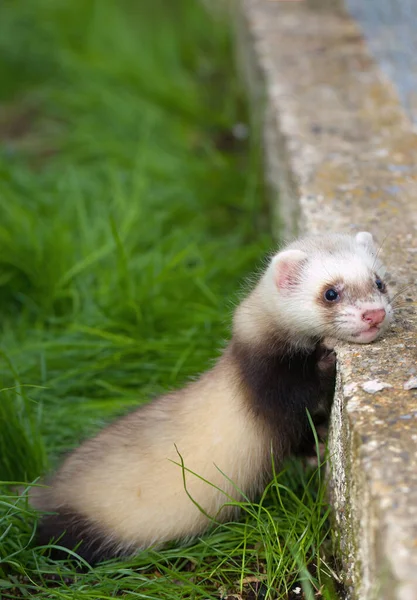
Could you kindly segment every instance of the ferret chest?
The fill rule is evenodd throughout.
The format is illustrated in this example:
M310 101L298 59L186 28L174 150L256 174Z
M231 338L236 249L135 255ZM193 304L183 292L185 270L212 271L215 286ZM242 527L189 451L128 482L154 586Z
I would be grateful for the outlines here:
M282 352L254 351L250 348L237 345L234 349L235 358L239 363L242 382L250 411L253 416L263 422L271 433L272 439L279 439L279 447L286 446L292 449L296 448L300 438L304 437L311 430L307 413L314 414L320 405L321 393L320 379L317 367L317 355L316 350L287 353Z

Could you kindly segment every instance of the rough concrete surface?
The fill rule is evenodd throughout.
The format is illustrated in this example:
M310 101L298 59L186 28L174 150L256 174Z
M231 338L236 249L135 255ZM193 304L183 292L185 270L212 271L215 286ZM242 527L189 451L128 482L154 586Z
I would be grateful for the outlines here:
M391 332L382 340L367 346L342 345L338 347L338 379L330 442L331 462L331 497L334 510L337 538L345 568L345 581L351 597L360 600L417 600L417 389L412 387L417 375L416 291L417 271L417 137L399 102L395 88L371 58L357 26L342 9L331 2L323 2L318 10L317 1L239 0L234 4L240 61L252 92L254 112L264 116L266 159L270 181L280 197L280 210L285 232L290 236L296 232L347 231L370 230L382 246L381 254L389 269L392 295L407 288L397 299L397 316Z

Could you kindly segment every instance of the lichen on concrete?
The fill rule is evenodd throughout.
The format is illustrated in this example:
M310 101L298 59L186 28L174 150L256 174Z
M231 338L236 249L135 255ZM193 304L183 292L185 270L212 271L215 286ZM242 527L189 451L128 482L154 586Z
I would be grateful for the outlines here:
M352 597L361 600L417 600L417 389L411 384L417 374L416 296L417 268L417 138L411 123L400 105L395 89L370 56L357 25L339 8L333 11L332 2L323 3L319 12L311 1L289 2L266 0L241 0L235 4L238 26L240 61L257 98L264 97L266 163L269 170L269 180L280 196L280 209L285 234L290 237L296 232L345 231L371 230L381 246L380 252L389 269L390 290L393 295L401 292L396 301L396 321L385 338L367 346L339 345L337 390L333 412L330 443L331 465L331 496L339 545L346 572L346 581Z

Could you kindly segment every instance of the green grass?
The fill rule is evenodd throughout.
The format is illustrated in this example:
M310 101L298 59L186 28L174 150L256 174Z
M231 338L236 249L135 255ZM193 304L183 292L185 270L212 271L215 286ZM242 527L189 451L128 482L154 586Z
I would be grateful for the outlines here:
M239 592L243 598L292 598L289 590L300 582L308 600L321 588L323 598L335 598L321 547L329 529L319 473L308 474L297 462L275 478L258 504L244 505L241 522L224 525L186 547L173 547L161 552L145 552L127 561L112 561L82 575L74 573L74 565L53 563L33 541L35 518L24 497L18 498L11 482L30 482L57 464L60 455L119 415L167 389L180 387L187 379L210 366L228 337L231 312L247 275L260 268L272 242L262 187L259 148L254 134L246 141L238 141L232 134L234 124L247 121L245 97L234 71L230 30L225 20L211 16L196 0L39 0L19 3L5 0L0 7L0 216L0 478L3 482L0 498L0 597L77 598L212 599Z

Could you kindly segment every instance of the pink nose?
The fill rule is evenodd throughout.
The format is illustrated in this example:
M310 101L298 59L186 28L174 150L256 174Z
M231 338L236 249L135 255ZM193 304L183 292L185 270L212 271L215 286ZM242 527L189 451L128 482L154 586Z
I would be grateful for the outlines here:
M386 311L382 308L383 309L374 309L365 311L362 315L362 320L366 322L371 326L376 326L384 321L386 315Z

